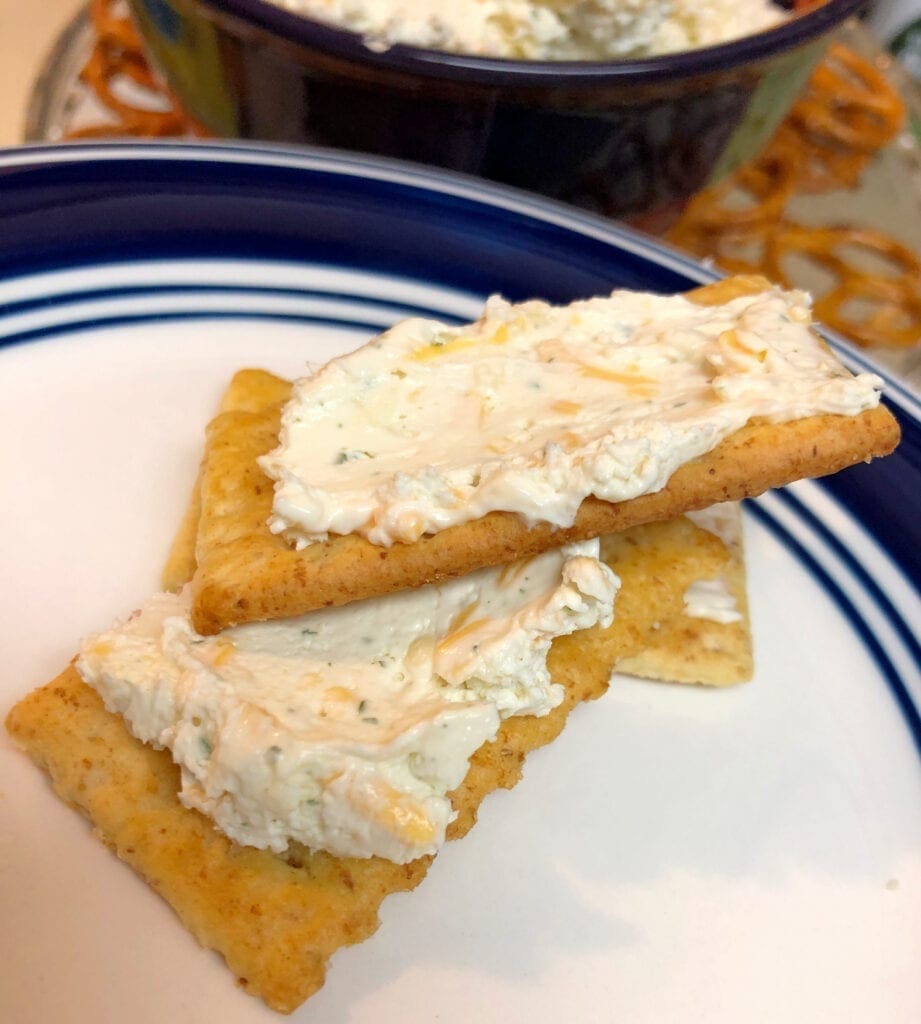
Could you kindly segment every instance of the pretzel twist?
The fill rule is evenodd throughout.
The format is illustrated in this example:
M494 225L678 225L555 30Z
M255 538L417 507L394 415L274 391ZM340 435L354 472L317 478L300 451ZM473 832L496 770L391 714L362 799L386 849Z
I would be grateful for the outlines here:
M789 266L794 257L807 260L831 281L814 303L817 316L859 344L901 347L921 342L921 261L909 248L877 230L855 226L813 227L790 220L786 210L793 196L855 187L876 152L899 132L905 117L904 103L877 68L844 46L835 43L813 75L806 90L761 156L752 164L695 197L669 234L670 240L698 255L713 257L723 269L736 273L760 273L786 286L793 286Z

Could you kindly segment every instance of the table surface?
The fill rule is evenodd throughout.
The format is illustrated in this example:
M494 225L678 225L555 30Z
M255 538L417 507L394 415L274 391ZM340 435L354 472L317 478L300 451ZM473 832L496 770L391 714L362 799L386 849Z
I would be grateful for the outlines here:
M0 94L4 98L0 108L0 146L18 145L22 140L28 98L36 76L49 50L60 32L82 5L83 0L42 0L38 3L25 4L18 0L0 0Z

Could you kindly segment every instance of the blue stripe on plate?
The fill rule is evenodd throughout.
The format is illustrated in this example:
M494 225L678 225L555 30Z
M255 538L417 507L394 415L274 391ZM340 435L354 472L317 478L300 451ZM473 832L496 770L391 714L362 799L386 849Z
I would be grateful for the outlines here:
M226 256L337 263L481 293L498 290L517 300L539 294L555 302L594 294L616 285L672 291L687 287L686 262L662 255L660 261L650 260L650 247L592 217L590 230L573 231L570 209L550 203L542 218L534 215L535 202L476 183L449 181L395 164L366 177L374 164L274 152L270 154L194 147L173 152L127 146L27 154L33 162L6 157L0 201L4 232L0 271L11 276L88 263L116 262L139 252L150 258ZM522 275L524 253L529 267Z
M909 577L916 588L921 590L921 515L917 512L921 491L921 422L915 419L896 401L890 400L886 403L898 420L902 431L902 442L892 455L868 464L861 464L820 480L818 484L846 507L880 543Z
M108 319L100 317L58 325L54 325L16 333L0 339L0 348L38 341L88 330L101 330L116 327L144 323L214 319L219 320L264 320L287 321L361 330L373 335L379 332L381 326L376 323L306 314L298 314L244 310L235 312L203 311L164 312L156 314L144 313L130 315L114 315Z
M610 263L615 252L616 272L602 275L599 287L574 291L569 283L567 246L553 250L553 273L530 291L561 302L619 284L638 287L654 287L649 280L650 271L668 277L672 287L655 286L657 290L673 291L720 278L720 274L648 237L593 214L540 197L466 176L381 158L279 145L232 143L143 144L129 143L93 143L28 147L0 153L0 169L7 187L17 172L33 176L50 169L54 174L76 173L90 184L101 174L100 164L117 177L125 164L151 168L176 163L181 171L207 166L243 170L243 174L257 177L277 171L296 172L308 182L301 182L300 202L307 204L320 177L350 180L366 200L366 191L377 186L399 186L410 192L436 194L442 203L465 203L468 233L480 234L472 226L484 209L540 222L546 230L569 237L580 236L583 243L604 242L594 254ZM855 347L828 333L834 345L861 369L882 372ZM356 255L368 247L366 239L356 234L350 238L348 265L354 266ZM921 403L883 372L892 387L899 390L916 417L921 417ZM55 251L46 252L44 266L70 265L82 258L77 246L62 263L55 260ZM646 263L641 282L626 280L628 267L636 259ZM10 261L10 277L27 273L25 254L20 252L18 263ZM316 218L300 217L283 226L289 231L305 223L312 231ZM89 233L100 236L111 227L90 219ZM118 245L113 253L118 261L139 250ZM167 193L154 198L170 208L178 196L167 189ZM119 216L131 218L143 196L137 194L131 210L118 210ZM437 261L444 253L422 248L425 260ZM554 296L553 285L559 279L565 279L565 294ZM213 190L232 190L232 182L214 180ZM451 250L455 273L461 264L462 252ZM487 234L501 234L502 224L489 222ZM99 201L101 189L97 180L90 196ZM502 288L496 279L480 292ZM195 246L191 231L184 233L192 250ZM179 197L193 184L177 185ZM0 192L0 213L6 212L4 194ZM394 236L404 241L408 227ZM156 227L162 235L168 217ZM400 218L411 219L409 212L402 208ZM168 174L161 174L161 185L171 180ZM304 251L297 251L296 259L303 263ZM120 189L132 190L130 179ZM59 210L53 210L51 219L58 219ZM444 230L458 226L445 222ZM254 255L250 248L241 255ZM516 292L505 289L510 298Z
M916 750L921 758L921 717L901 677L875 634L870 628L844 592L829 575L810 551L795 538L756 500L746 503L746 509L780 541L813 576L827 592L863 643L885 679L911 734Z
M648 257L651 252L658 263L684 275L689 283L702 283L720 278L721 274L643 234L599 216L568 205L478 178L387 158L270 143L188 141L181 144L118 142L31 146L0 152L0 168L21 168L75 162L97 163L117 160L237 163L244 163L254 171L267 166L293 167L305 172L331 171L341 175L358 177L367 182L389 181L406 183L439 194L474 200L477 205L496 206L534 218L613 243L620 250Z
M6 303L0 306L0 332L5 318L36 311L45 311L57 305L75 305L103 300L156 295L165 299L173 295L194 295L210 292L231 295L301 298L342 301L399 311L401 316L438 317L449 322L460 323L459 317L416 304L367 294L358 295L319 289L239 284L186 284L171 283L160 285L130 285L63 291Z
M921 645L913 628L909 625L877 582L872 573L849 547L843 543L823 521L789 489L783 488L772 492L776 498L793 511L798 519L807 525L834 553L841 564L846 567L883 613L905 646L921 674Z

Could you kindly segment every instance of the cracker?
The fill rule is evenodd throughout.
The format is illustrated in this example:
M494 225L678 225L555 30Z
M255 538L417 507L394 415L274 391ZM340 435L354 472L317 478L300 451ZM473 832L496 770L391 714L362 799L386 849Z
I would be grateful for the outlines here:
M366 938L376 929L378 905L387 893L415 887L424 875L428 863L420 860L402 867L378 860L342 861L320 854L289 853L286 858L235 844L217 832L206 818L183 807L178 800L179 774L167 751L152 750L130 735L121 718L107 711L98 695L69 667L63 674L19 703L7 717L7 730L37 764L49 772L57 795L91 819L98 836L167 900L200 944L220 951L243 985L280 1012L290 1012L323 983L326 959L337 947Z
M178 802L179 775L167 751L155 751L132 736L120 716L112 715L72 666L52 682L23 699L10 712L5 723L14 740L50 775L58 796L90 818L99 837L166 899L202 946L219 951L247 990L281 1012L291 1012L323 984L327 960L339 947L361 941L377 929L379 905L388 893L411 889L423 879L431 857L400 865L380 859L337 858L293 845L284 856L241 846L215 830L208 819ZM616 661L646 645L661 609L631 595L641 592L642 559L624 561L624 595L617 620L607 629L596 628L555 640L548 661L553 678L564 686L564 702L544 717L507 718L496 738L475 753L465 780L451 796L458 815L447 831L450 839L461 837L474 823L482 798L497 788L511 788L520 778L526 753L555 739L575 704L602 695ZM691 569L685 569L666 614L676 613L681 589L692 581Z
M752 649L746 597L740 521L738 522L739 546L731 552L718 538L682 518L635 528L602 539L602 556L620 577L626 564L637 565L629 590L659 605L659 612L651 646L627 661L619 661L616 670L650 679L724 686L748 680L752 673ZM241 370L234 377L221 404L222 411L247 413L247 418L237 417L244 430L265 430L263 444L275 445L277 420L272 411L286 396L291 384L262 370ZM685 575L676 571L678 566L691 569L695 580L725 576L743 617L741 622L726 625L687 617L679 612L667 621L663 609L674 600L676 584ZM177 589L192 579L196 567L195 537L201 512L201 479L199 475L163 575L164 589ZM226 474L236 474L234 448L222 452L230 464ZM257 530L261 523L255 518L242 527L243 531ZM222 495L211 492L208 500L219 504Z
M7 716L7 730L40 767L48 771L59 796L91 819L100 838L162 895L203 947L218 950L246 989L280 1012L290 1012L323 984L328 959L339 947L361 941L377 928L379 905L387 894L414 888L425 875L430 857L400 866L381 859L336 858L293 844L284 856L240 846L215 830L208 819L178 802L179 774L167 751L155 751L132 736L120 716L109 713L96 693L82 682L71 665L59 678L22 700ZM601 696L613 669L657 643L660 624L680 617L683 592L701 573L722 565L726 555L719 540L681 520L638 528L628 538L603 539L603 554L622 578L615 623L555 640L548 661L553 678L564 685L565 702L546 716L507 719L495 740L474 753L466 778L451 797L458 815L447 831L450 839L460 838L473 826L483 797L498 788L511 788L520 779L526 754L556 737L576 703ZM169 558L176 584L182 584L195 568L195 551L189 539L200 511L200 493L194 494ZM257 416L258 401L250 403L239 387L249 379L257 390L271 383L247 371L236 376L224 406L243 416Z
M722 686L748 681L753 673L753 655L741 535L738 544L729 545L683 517L667 524L652 524L602 538L602 556L617 573L627 548L640 544L640 557L645 558L652 574L660 577L659 582L647 584L653 594L656 586L671 588L673 575L661 579L654 551L664 543L655 530L668 529L670 543L679 545L684 566L692 569L695 581L721 579L734 600L735 607L741 617L738 621L724 623L688 615L683 609L671 618L661 616L649 643L643 650L620 659L616 666L618 672L652 680Z
M222 398L219 409L220 413L233 411L248 412L258 411L285 402L290 394L290 383L268 372L258 369L245 369L235 373ZM201 512L201 469L199 469L190 500L172 545L161 575L161 587L167 591L177 590L190 579L195 565L195 547Z
M298 551L268 529L274 489L255 461L275 446L282 403L221 413L208 427L201 486L203 506L196 544L197 568L193 582L193 624L205 636L245 622L295 616L322 606L338 605L465 574L482 567L510 562L569 542L619 532L639 524L676 518L686 511L750 497L801 478L828 474L891 451L899 440L899 425L882 405L856 416L820 415L780 424L752 422L707 454L679 468L661 491L616 504L589 497L583 502L573 527L561 530L545 523L529 527L515 514L497 512L407 544L380 547L357 535L338 536ZM760 278L733 278L690 293L698 302L715 303L765 287Z

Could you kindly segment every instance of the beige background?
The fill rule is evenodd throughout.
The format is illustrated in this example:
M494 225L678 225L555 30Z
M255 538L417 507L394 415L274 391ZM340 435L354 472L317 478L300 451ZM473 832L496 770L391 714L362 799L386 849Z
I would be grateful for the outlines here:
M31 85L56 36L80 7L82 0L0 0L0 146L17 145L22 139L27 100Z

